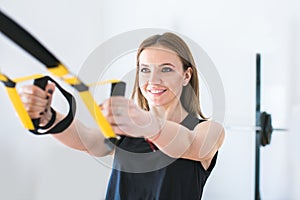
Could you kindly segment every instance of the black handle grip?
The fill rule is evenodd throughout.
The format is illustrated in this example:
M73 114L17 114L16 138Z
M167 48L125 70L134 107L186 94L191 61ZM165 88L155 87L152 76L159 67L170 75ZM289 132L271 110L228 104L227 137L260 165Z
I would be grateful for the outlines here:
M46 87L48 82L48 79L47 79L43 77L41 78L35 79L34 81L34 85L38 86L39 87L44 90L45 90ZM39 128L40 121L40 118L34 118L36 119L32 119L32 122L36 130L37 129Z
M74 97L68 92L61 87L55 80L48 76L46 76L35 80L34 83L36 85L43 89L45 89L46 86L49 80L55 84L58 89L65 98L67 101L69 105L69 111L67 115L51 129L46 131L47 132L40 132L39 129L39 119L32 119L33 123L37 123L34 130L29 130L33 133L38 135L49 134L56 134L61 132L68 128L69 126L72 122L73 121L76 110L76 102Z
M111 90L111 96L125 96L126 83L121 81L120 82L112 83Z
M121 81L120 82L112 83L111 88L111 96L125 96L126 84L125 82ZM116 145L118 145L121 139L115 138L107 138L109 139L105 139L105 143L109 151L113 150Z

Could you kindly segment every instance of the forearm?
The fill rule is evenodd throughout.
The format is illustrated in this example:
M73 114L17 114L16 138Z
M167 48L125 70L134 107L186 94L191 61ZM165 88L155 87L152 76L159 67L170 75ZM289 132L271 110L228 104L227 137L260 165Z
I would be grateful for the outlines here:
M154 141L153 142L160 150L166 154L171 157L178 158L184 158L193 160L202 161L212 158L215 153L218 149L220 145L223 141L224 136L224 132L222 127L216 123L204 122L196 126L195 130L192 131L177 123L169 121L166 121L163 126L159 135L153 136Z
M155 135L148 139L153 142L159 149L170 157L179 158L183 156L184 152L186 152L192 143L192 136L191 138L192 133L186 128L174 122L168 121L166 121L162 127L160 132L156 135Z
M67 146L77 150L84 151L92 155L101 157L106 155L109 153L104 143L104 137L102 133L97 129L88 128L82 123L79 120L75 119L74 120L69 127L64 130L63 132L56 134L52 134L54 138L55 138ZM57 114L56 120L55 124L62 120L64 117L62 114L58 113Z

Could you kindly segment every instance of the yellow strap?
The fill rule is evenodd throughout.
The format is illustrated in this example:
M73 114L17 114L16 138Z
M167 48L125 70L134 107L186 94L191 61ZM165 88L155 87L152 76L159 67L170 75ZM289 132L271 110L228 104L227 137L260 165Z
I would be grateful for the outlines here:
M3 75L5 74L0 73L0 81L7 82L8 80L7 76Z
M102 85L110 83L117 83L121 81L117 79L110 79L112 80L107 80L94 83L88 84L87 85L87 86L92 87L99 85Z
M103 115L100 109L90 92L88 90L86 91L79 92L79 94L84 103L100 129L103 135L107 138L115 138L116 136L112 128L106 119ZM14 107L18 115L22 122L24 127L30 130L34 130L34 126L31 119L26 111L24 106L16 89L12 88L6 87L7 92ZM57 66L59 67L53 68L48 68L49 71L57 76L61 77L65 82L71 85L75 85L80 83L80 80L76 77L62 78L69 73L67 69L62 65ZM32 79L35 79L43 77L43 75L38 74L14 79L15 82L20 82ZM111 83L116 83L120 80L113 79L111 80L103 81L98 83L90 84L91 86L100 85ZM6 76L0 73L0 80L5 82L9 79Z
M30 80L36 79L44 77L44 75L40 74L35 74L33 75L28 76L17 78L16 78L12 81L16 82L16 83L25 81Z
M106 80L94 83L89 84L85 84L87 85L85 86L92 87L99 85L103 85L111 83L117 83L121 81L117 79L109 79L111 80ZM63 78L63 80L68 84L73 85L80 84L81 82L78 78L74 76L75 77Z
M71 77L69 78L63 78L63 79L67 84L72 85L76 85L81 83L81 81L76 77Z
M86 91L78 93L83 101L88 109L90 113L96 122L103 134L106 138L111 138L111 137L115 138L116 136L112 128L106 119L103 115L98 105L97 104L89 91Z
M47 68L47 70L51 72L53 74L59 77L63 77L63 76L68 74L69 72L68 70L64 65L60 64L56 67L52 68Z
M12 102L15 109L24 127L29 130L34 130L34 126L30 117L25 109L24 104L23 104L17 91L16 88L12 88L6 87L7 92L11 101Z

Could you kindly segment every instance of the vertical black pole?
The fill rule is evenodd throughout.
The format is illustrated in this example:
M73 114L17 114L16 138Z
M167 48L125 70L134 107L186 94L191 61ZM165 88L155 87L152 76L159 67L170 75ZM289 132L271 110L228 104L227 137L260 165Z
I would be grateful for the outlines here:
M261 136L261 132L260 130L256 130L256 135L255 154L255 200L260 200L260 181L260 156ZM256 56L256 127L260 127L260 121L261 107L260 109L261 100L260 95L261 97L261 57L259 53L257 53Z

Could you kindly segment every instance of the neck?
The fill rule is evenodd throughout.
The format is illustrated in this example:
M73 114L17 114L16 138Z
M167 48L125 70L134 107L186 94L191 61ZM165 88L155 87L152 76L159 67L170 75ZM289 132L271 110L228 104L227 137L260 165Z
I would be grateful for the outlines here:
M160 118L179 123L188 115L188 113L183 107L180 101L179 101L174 104L166 106L150 106L150 111Z

